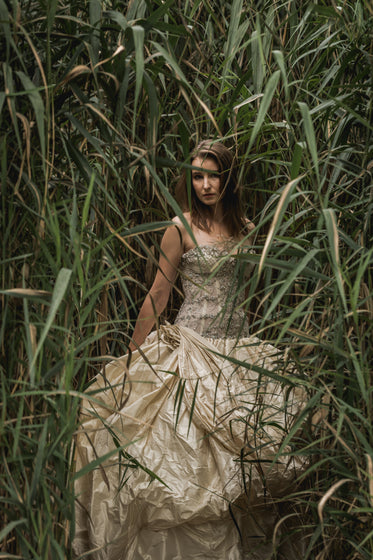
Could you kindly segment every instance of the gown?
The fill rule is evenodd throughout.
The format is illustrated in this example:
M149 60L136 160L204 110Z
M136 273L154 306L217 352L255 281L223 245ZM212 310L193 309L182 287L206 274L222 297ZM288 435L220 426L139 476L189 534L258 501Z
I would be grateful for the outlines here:
M206 245L191 249L182 256L180 268L185 299L173 325L167 324L150 334L140 348L132 353L129 368L127 355L108 364L90 387L82 404L81 422L76 441L76 500L74 553L95 560L266 560L273 557L273 534L278 518L276 499L292 489L305 464L303 458L292 453L285 439L301 411L305 395L293 372L282 372L281 357L274 347L251 335L243 307L242 283L246 273L239 259L225 246ZM289 543L276 557L297 560L303 557L298 543Z

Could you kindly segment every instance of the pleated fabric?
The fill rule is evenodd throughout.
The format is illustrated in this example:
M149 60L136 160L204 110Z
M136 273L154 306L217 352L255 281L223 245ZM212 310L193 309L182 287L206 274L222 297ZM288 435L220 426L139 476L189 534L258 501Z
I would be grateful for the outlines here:
M275 500L293 487L305 465L303 457L293 457L284 441L302 408L305 398L302 387L291 382L292 376L281 371L276 350L252 335L238 340L206 338L183 325L166 325L150 335L138 351L133 352L129 369L127 356L112 361L90 387L82 407L81 423L76 442L76 535L73 545L76 556L92 551L89 557L95 560L179 560L204 559L227 560L266 560L272 557L274 528L278 520ZM299 538L285 546L283 554L289 560L302 558Z

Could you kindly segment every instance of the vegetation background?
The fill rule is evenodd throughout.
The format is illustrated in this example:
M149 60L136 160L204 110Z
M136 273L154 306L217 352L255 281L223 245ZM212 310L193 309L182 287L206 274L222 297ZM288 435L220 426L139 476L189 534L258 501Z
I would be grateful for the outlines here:
M301 372L307 373L310 399L305 414L323 405L325 417L313 433L304 435L303 452L311 457L305 482L290 498L304 516L303 532L309 537L306 559L371 559L373 555L372 329L373 324L372 245L372 159L373 9L370 0L229 0L74 0L0 0L0 57L1 274L0 549L0 558L45 559L70 558L73 511L72 447L81 393L108 356L124 354L136 313L152 277L161 228L179 210L172 197L174 182L194 143L205 137L222 138L238 153L248 217L256 223L257 264L249 296L253 331L289 349Z

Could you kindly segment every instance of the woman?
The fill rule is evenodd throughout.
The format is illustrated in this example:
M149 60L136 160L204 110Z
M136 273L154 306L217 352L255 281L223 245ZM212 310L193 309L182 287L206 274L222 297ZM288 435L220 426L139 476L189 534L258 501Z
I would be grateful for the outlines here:
M93 548L92 558L103 560L142 559L156 560L199 559L229 560L270 558L272 547L271 537L277 518L272 500L287 488L302 466L301 461L291 460L281 445L301 406L303 395L300 390L289 390L273 379L279 378L274 348L249 335L248 326L243 306L246 277L244 263L252 227L241 208L235 165L231 152L220 143L207 141L200 144L192 155L191 188L188 193L187 173L180 179L177 190L184 211L183 218L173 218L174 225L167 229L162 240L158 272L139 314L130 346L131 366L127 373L127 356L117 360L105 368L105 375L96 379L94 397L83 406L86 416L77 440L77 471L86 472L77 481L76 536L74 545L77 555ZM174 323L150 332L165 307L179 271L182 277L185 299Z

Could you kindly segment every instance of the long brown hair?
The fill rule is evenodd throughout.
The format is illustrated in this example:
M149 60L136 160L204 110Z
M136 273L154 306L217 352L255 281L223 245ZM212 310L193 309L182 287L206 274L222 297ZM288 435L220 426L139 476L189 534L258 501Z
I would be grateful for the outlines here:
M237 179L237 165L234 157L230 150L221 143L210 140L205 140L200 143L191 154L190 158L191 164L196 157L203 158L208 158L214 160L218 166L221 179L221 200L223 208L223 221L231 236L236 237L245 232L247 224L242 205L240 193L241 189ZM192 186L191 180L189 180L190 190L188 187L188 173L191 178L190 169L184 169L182 174L176 186L175 195L178 202L184 212L190 210L192 223L200 229L209 233L210 231L209 220L212 216L212 209L205 205L198 199Z

